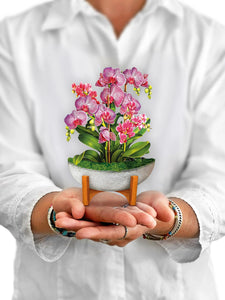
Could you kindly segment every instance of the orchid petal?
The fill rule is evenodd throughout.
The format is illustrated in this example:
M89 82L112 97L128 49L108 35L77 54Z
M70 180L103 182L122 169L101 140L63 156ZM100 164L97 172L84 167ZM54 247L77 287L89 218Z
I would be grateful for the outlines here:
M122 89L116 85L112 85L110 90L111 96L114 100L115 106L118 107L121 105L124 99L124 93Z

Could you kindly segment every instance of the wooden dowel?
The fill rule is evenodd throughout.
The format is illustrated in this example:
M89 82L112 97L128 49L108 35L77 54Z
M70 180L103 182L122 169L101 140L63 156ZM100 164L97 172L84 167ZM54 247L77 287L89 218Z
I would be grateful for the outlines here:
M82 189L83 199L83 203L86 207L89 203L89 176L82 176Z
M129 205L134 206L136 205L136 200L137 190L138 180L138 176L131 176L130 183L130 190Z

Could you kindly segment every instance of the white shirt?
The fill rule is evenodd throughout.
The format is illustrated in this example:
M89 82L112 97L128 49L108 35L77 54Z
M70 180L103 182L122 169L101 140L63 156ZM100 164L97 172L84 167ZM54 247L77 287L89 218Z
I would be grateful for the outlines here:
M14 300L64 300L73 299L144 300L148 299L211 300L217 299L209 258L211 242L225 234L225 134L225 31L223 27L195 12L174 0L148 0L145 6L125 28L118 40L108 20L83 0L55 0L3 21L0 27L0 223L11 231L17 240L18 249L15 264L15 285ZM59 236L33 237L30 226L31 211L41 197L49 192L80 185L71 178L67 164L67 157L80 153L85 147L76 139L66 142L64 118L73 109L74 99L71 90L71 83L88 82L94 84L100 72L108 66L124 69L136 66L141 72L149 74L153 90L152 100L142 102L142 111L150 116L152 130L144 138L152 143L149 156L156 159L155 169L150 177L139 186L139 191L154 189L185 200L192 206L198 218L200 227L200 238L191 240L173 239L156 243L140 238L124 248L112 247L86 240L80 241Z

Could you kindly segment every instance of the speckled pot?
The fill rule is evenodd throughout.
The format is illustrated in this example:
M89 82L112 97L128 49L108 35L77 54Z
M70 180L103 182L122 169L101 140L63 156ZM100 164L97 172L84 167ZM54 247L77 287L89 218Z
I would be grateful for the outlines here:
M82 184L82 175L89 176L89 185L91 189L103 191L118 191L128 189L130 186L130 177L134 175L138 175L138 183L143 182L151 173L154 167L154 162L138 168L126 170L118 172L112 171L104 171L88 169L79 167L71 163L69 165L70 170L73 177L78 183Z

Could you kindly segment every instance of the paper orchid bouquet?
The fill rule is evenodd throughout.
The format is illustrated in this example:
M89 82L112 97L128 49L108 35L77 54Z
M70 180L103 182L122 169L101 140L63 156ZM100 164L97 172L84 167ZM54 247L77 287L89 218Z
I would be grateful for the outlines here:
M122 71L118 68L114 69L109 67L104 69L95 85L102 88L99 99L96 91L92 90L91 84L72 84L72 92L76 95L75 108L72 112L65 117L67 141L70 141L72 134L77 130L79 141L93 149L89 149L68 159L70 163L88 168L92 168L93 164L100 164L102 163L106 165L115 163L130 162L142 163L144 155L149 152L150 144L148 141L135 142L150 129L150 119L144 114L140 114L141 104L133 95L139 96L143 89L150 100L152 87L148 82L148 75L140 72L135 67Z

